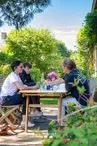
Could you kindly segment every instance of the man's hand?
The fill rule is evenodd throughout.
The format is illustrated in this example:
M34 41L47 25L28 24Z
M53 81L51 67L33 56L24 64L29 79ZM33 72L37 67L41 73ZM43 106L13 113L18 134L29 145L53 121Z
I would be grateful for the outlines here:
M50 85L51 81L45 80L43 83L43 84L48 85Z
M64 83L64 80L62 78L58 78L60 79L57 79L53 81L49 81L47 80L43 82L45 83L43 84L48 85L52 86Z

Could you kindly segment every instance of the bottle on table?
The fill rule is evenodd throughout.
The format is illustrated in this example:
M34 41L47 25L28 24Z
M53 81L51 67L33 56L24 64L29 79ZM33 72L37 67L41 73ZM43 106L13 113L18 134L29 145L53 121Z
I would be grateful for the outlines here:
M40 90L45 90L45 85L42 83L45 81L44 77L44 73L41 74L40 85Z

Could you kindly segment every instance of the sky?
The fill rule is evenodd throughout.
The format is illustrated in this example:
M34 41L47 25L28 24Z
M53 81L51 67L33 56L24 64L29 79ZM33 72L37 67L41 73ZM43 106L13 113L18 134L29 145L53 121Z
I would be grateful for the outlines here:
M93 0L52 0L51 4L52 5L45 9L43 13L36 14L34 18L30 24L28 25L31 27L38 28L38 29L42 28L46 28L50 30L50 31L54 36L55 38L64 42L68 49L76 50L74 49L77 49L73 46L76 46L76 36L78 32L81 27L87 13L91 11L92 3Z
M43 13L39 13L35 15L33 20L30 22L28 26L39 29L43 28L45 29L49 29L49 30L55 38L64 42L67 48L72 50L76 50L76 47L73 46L76 46L76 37L78 32L81 27L87 13L91 11L92 3L93 0L51 0L51 6L50 6L43 10L45 11ZM4 25L4 26L0 28L0 31L9 31L13 29L11 28L9 29L7 25Z

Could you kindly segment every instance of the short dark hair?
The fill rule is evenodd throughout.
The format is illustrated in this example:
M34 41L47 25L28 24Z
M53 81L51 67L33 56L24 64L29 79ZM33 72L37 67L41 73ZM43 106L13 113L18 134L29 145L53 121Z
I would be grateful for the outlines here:
M12 71L14 71L16 67L18 67L22 62L19 60L15 60L17 61L12 62L11 67Z
M27 67L31 69L32 67L31 63L27 62L24 62L23 64L24 68Z
M63 60L63 64L65 68L66 67L70 70L74 69L75 67L76 69L76 65L74 61L69 58L66 58Z

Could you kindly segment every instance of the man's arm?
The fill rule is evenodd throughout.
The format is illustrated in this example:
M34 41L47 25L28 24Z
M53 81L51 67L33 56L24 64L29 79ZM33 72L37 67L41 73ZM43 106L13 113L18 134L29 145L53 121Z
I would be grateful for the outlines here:
M60 78L58 79L57 79L53 81L45 81L44 84L52 86L59 84L65 83L63 82L65 81L61 78Z

